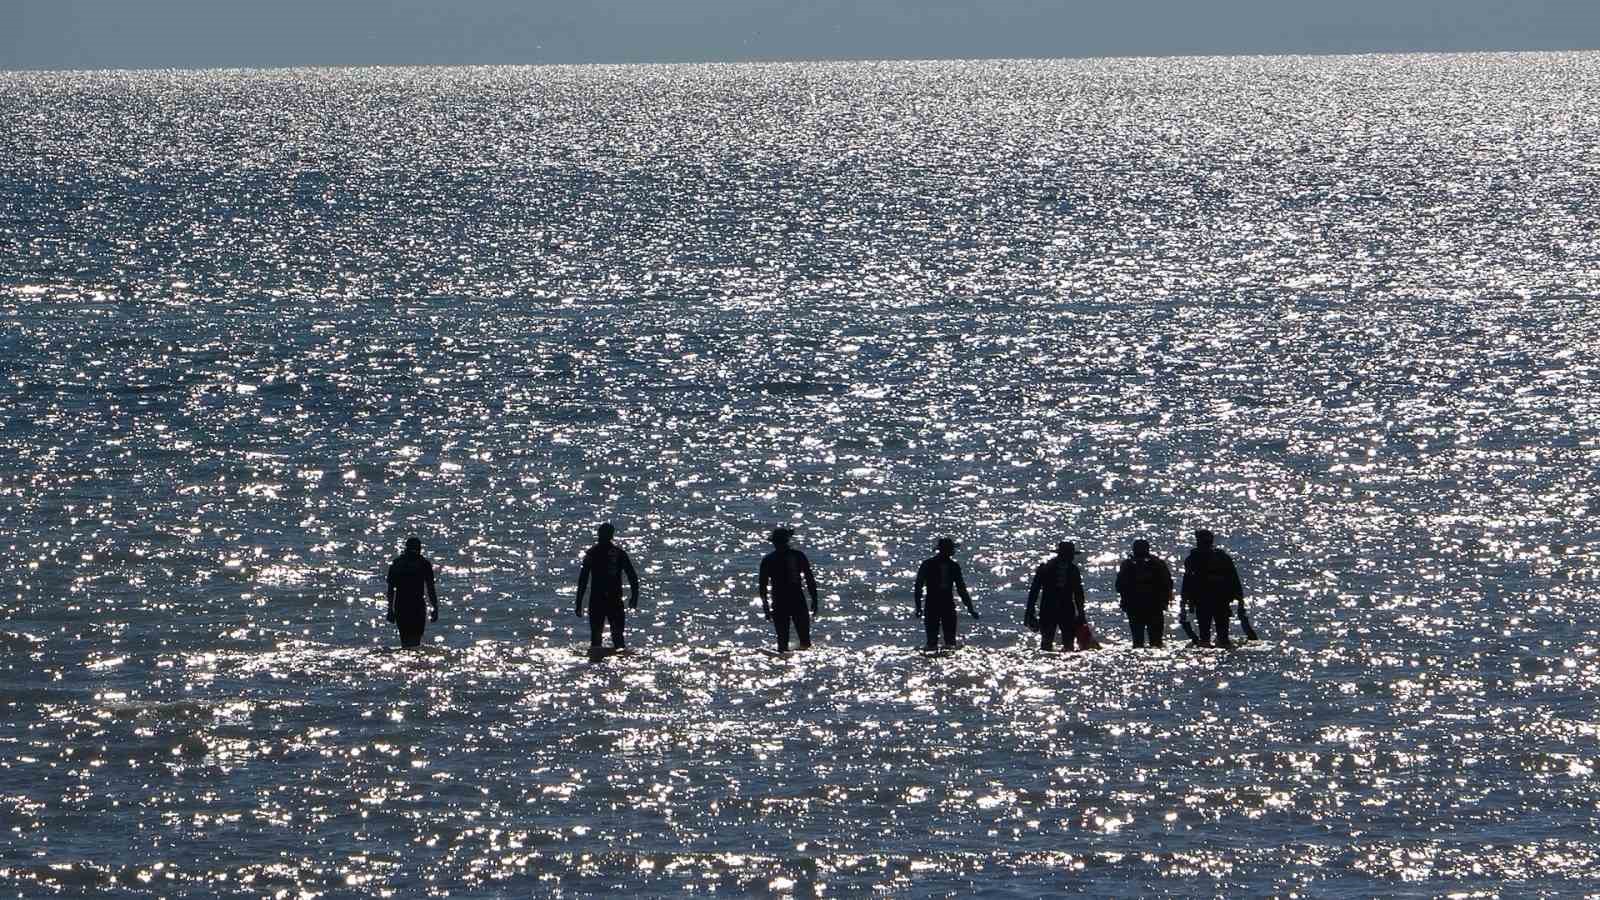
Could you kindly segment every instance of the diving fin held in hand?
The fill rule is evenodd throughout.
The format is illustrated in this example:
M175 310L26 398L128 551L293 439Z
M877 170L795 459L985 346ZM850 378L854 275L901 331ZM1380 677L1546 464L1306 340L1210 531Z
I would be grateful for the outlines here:
M1254 641L1259 639L1250 621L1242 599L1241 597L1238 601L1240 623L1245 633L1247 640Z
M1180 607L1179 624L1191 642L1191 646L1202 646L1201 641L1191 625L1188 618L1188 603L1185 599Z
M1202 643L1190 623L1187 617L1184 616L1179 618L1179 623L1182 629L1190 640L1192 646L1198 646Z

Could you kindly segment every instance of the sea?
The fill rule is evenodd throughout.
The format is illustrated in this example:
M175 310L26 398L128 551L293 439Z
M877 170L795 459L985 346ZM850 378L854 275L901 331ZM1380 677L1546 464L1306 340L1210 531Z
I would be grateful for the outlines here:
M0 895L23 897L1137 896L1422 897L1600 896L1600 314L1600 53L538 67L0 73ZM1237 560L1258 639L1231 650L1132 647L1113 581L1135 538L1177 568L1202 526ZM574 614L578 564L599 523L612 521L642 580L626 654L590 662L587 621ZM1044 655L1021 622L1031 577L1060 540L1075 540L1101 651ZM821 586L814 649L779 656L757 594L757 569L773 526L792 526ZM927 658L912 604L914 574L940 537L953 538L981 619L962 614L960 651ZM407 653L384 618L385 570L411 534L437 569L441 616Z

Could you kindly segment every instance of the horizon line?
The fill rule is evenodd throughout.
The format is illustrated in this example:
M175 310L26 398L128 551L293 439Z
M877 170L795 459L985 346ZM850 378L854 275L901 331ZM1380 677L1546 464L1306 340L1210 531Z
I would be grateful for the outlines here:
M546 61L542 62L441 63L311 63L221 66L111 66L95 68L8 68L0 64L0 77L15 75L96 75L155 73L274 72L301 70L344 71L419 69L652 68L658 67L858 64L885 63L915 64L947 62L1040 62L1233 59L1402 57L1407 56L1447 57L1584 54L1600 52L1600 47L1523 48L1509 49L1478 48L1470 49L1306 50L1290 52L1202 52L1156 54L1120 53L1050 56L944 56L826 57L782 56L727 59Z

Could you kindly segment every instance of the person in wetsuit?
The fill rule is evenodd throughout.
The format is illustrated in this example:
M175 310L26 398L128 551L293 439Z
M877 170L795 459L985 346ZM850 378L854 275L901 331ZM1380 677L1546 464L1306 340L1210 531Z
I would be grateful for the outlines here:
M438 621L438 604L433 566L429 560L421 555L421 540L413 535L407 539L404 552L393 560L387 571L387 608L386 619L397 626L403 647L410 648L420 646L427 621ZM431 617L426 614L431 606Z
M1064 541L1057 544L1056 556L1038 567L1031 585L1025 615L1025 624L1041 633L1041 651L1052 651L1055 632L1059 629L1062 637L1063 649L1072 649L1079 625L1085 621L1085 594L1080 571L1075 563L1076 550L1074 542Z
M1195 533L1196 545L1185 559L1180 589L1184 610L1193 609L1198 622L1201 645L1211 645L1214 626L1216 637L1215 647L1231 647L1229 632L1230 609L1232 602L1243 602L1242 584L1233 560L1226 552L1216 548L1214 534L1208 529L1198 529Z
M639 589L636 572L627 553L613 542L615 528L610 522L599 525L596 543L585 552L578 579L576 603L576 615L584 617L584 601L586 587L588 591L591 650L601 648L604 627L609 621L613 648L621 651L625 646L624 628L625 618L622 602L622 578L626 576L630 589L629 608L637 610Z
M791 622L802 650L811 648L810 630L811 615L818 613L818 594L812 569L805 555L789 546L794 531L780 526L772 531L769 538L775 549L762 559L759 570L759 588L764 614L775 625L779 652L787 652L789 648ZM810 598L809 612L805 600L806 592Z
M955 599L957 592L974 620L980 618L966 587L960 565L952 558L957 545L951 538L943 538L938 541L936 555L922 563L917 573L914 591L914 608L917 615L925 619L926 651L936 651L939 647L939 638L942 632L945 648L950 649L956 646L957 625ZM925 591L927 600L925 611L923 601Z
M1173 598L1173 582L1170 569L1164 561L1150 554L1149 542L1145 540L1136 540L1133 545L1132 556L1122 561L1116 582L1116 588L1121 598L1121 607L1128 616L1135 648L1162 646L1166 611Z

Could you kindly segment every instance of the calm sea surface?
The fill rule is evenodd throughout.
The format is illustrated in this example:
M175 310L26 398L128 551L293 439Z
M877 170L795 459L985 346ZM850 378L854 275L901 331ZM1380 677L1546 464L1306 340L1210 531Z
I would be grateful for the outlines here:
M890 896L1600 894L1600 363L1600 54L553 68L0 74L0 892L21 896L306 897L644 894ZM1111 588L1118 557L1140 535L1177 563L1195 525L1210 525L1239 560L1261 641L1239 651L1132 651ZM589 665L571 599L579 554L608 518L645 579L629 656ZM1104 652L1046 658L1019 627L1029 575L1062 537L1077 540ZM753 588L767 528L793 524L824 591L816 651L777 658ZM941 535L957 537L982 618L955 657L922 659L909 596L915 567ZM420 654L386 653L382 571L409 532L439 567L443 614Z

